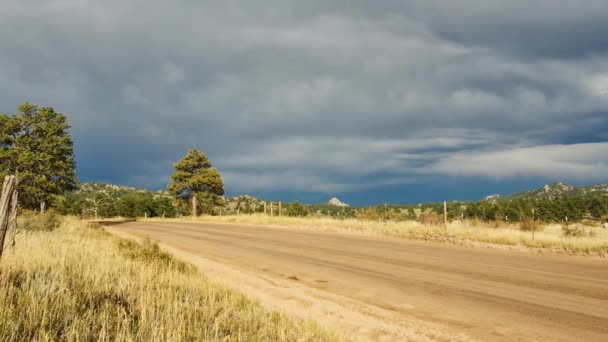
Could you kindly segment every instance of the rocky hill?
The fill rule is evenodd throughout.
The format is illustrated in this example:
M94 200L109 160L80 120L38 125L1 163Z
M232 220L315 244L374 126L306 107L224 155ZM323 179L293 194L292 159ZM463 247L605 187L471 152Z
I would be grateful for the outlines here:
M154 198L161 198L165 197L173 199L167 192L162 190L156 191L126 186L122 186L98 182L92 183L83 183L79 184L78 189L72 192L67 196L74 201L83 200L94 198L98 199L103 198L107 198L116 201L130 194L141 194L150 195ZM264 204L268 202L249 195L235 196L237 197L224 198L225 204L222 209L224 213L258 213L264 211ZM278 207L278 202L275 202L275 211ZM287 203L282 204L287 206Z
M334 197L328 201L329 206L330 205L341 207L349 207L351 206L339 200L338 198Z
M553 199L565 197L584 197L582 198L608 196L608 184L601 184L582 187L577 187L560 182L556 183L548 184L539 189L520 192L504 196L496 195L492 195L485 198L484 201L505 201L521 199Z
M247 195L243 195L230 198L223 198L226 204L223 209L228 213L254 213L263 212L266 201L261 200L253 196Z
M156 197L169 197L166 191L158 190L160 191L154 191L126 186L122 186L98 182L91 183L83 183L79 184L78 189L74 190L73 194L79 197L89 197L95 195L112 198L113 199L118 199L132 193L141 193L152 194Z

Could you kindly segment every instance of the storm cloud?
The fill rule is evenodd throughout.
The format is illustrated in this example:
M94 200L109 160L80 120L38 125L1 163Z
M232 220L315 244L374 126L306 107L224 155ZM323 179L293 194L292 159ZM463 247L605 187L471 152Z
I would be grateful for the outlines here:
M366 192L372 195L365 201L376 202L393 189L421 188L447 179L492 184L519 181L533 184L557 180L584 183L608 181L608 30L608 3L597 0L560 3L553 1L344 1L166 1L0 0L0 112L12 112L23 101L52 106L70 117L81 179L163 189L171 172L171 165L191 147L205 151L224 176L228 194L257 193L289 200L300 196L312 199ZM457 194L472 198L479 193L461 190Z

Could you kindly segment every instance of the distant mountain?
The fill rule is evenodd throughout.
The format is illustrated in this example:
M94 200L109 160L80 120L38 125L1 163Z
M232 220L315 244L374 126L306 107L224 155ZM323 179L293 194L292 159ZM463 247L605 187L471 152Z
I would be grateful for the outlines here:
M328 201L328 203L329 205L341 207L349 207L351 206L339 200L338 198L334 197Z
M485 198L484 201L506 201L522 199L554 199L567 196L578 197L593 197L608 196L608 184L601 184L581 187L577 187L560 182L556 183L548 184L539 189L520 192L504 196L496 195L492 195Z

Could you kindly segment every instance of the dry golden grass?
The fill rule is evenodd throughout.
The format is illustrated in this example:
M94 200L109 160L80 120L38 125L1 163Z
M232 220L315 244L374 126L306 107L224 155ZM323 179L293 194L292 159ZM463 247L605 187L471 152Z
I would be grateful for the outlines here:
M210 283L190 265L176 260L148 241L142 245L113 237L94 224L87 227L83 222L67 218L58 230L50 232L39 231L20 235L15 249L9 249L0 261L0 341L196 341L200 340L223 341L287 341L334 340L341 339L338 335L325 331L312 322L296 320L279 313L266 311L261 305L232 290Z
M272 217L265 215L255 215L211 216L202 216L195 219L190 218L174 219L164 219L166 221L189 221L250 224L256 225L285 226L302 229L325 231L354 233L368 235L380 235L404 238L410 238L441 241L447 241L453 243L464 243L477 242L500 245L530 247L574 254L595 255L608 255L608 231L599 227L587 227L587 231L592 231L593 236L575 237L564 236L561 225L540 225L539 230L534 232L534 240L531 231L522 231L518 224L499 224L476 221L463 222L457 221L449 223L447 227L439 226L428 226L415 221L399 222L387 222L367 221L356 219L335 219L324 217ZM151 221L162 221L162 219L147 219Z

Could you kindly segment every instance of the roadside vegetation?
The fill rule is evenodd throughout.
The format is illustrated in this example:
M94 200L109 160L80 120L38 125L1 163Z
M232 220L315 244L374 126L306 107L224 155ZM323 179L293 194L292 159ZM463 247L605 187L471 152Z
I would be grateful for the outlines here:
M21 218L20 227L29 229L18 234L16 245L8 250L0 261L0 341L197 341L201 340L220 341L315 341L340 340L339 336L318 327L315 323L293 319L280 313L266 311L261 305L230 289L208 282L192 265L178 261L150 241L140 244L114 237L107 233L96 223L87 224L74 218L59 218L52 214Z

